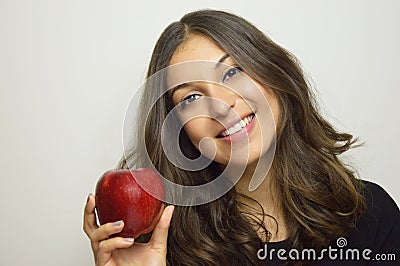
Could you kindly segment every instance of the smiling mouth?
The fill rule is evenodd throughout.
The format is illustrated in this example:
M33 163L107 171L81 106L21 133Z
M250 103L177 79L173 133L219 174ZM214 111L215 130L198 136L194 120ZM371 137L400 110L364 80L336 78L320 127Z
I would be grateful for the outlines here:
M248 125L254 118L256 114L252 113L241 120L229 128L225 130L216 137L219 138L223 138L234 134L238 132Z

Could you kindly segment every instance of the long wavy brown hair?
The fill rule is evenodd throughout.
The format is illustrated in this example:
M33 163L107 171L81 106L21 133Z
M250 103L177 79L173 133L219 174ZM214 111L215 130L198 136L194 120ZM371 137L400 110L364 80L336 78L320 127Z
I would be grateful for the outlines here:
M277 140L275 156L270 171L273 189L280 204L288 230L287 247L300 250L306 247L322 248L351 230L364 209L365 203L362 194L362 182L356 178L354 171L339 159L339 155L357 145L357 139L350 134L337 132L320 114L311 89L296 58L286 50L275 43L245 19L227 12L214 10L199 10L185 15L180 20L171 24L164 30L155 46L147 72L147 78L168 66L174 52L191 34L201 34L211 39L232 57L245 73L261 84L272 89L277 97L280 109L279 123L277 127ZM264 222L254 217L259 213L264 214L263 208L255 209L243 204L242 196L233 188L220 198L209 203L197 206L176 206L171 223L168 244L167 265L257 265L263 262L257 258L257 251L263 244L253 224L257 224L267 233ZM141 99L138 117L144 118L149 111L149 118L138 121L135 144L119 163L121 168L148 166L149 162L165 177L178 184L194 185L210 181L220 174L220 168L215 162L200 171L190 172L180 169L169 162L163 151L161 143L161 128L164 120L173 106L171 97L166 93L149 108L155 97L159 97L162 88L152 86L145 89ZM200 155L183 130L179 137L181 150L190 158L195 158ZM149 155L150 162L146 160L145 154ZM161 79L161 86L166 86Z

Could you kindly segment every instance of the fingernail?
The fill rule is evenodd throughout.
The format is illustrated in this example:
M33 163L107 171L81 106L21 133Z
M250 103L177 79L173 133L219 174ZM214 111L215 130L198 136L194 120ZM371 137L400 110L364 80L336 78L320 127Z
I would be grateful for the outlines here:
M168 205L171 206L169 211L169 215L170 213L172 215L174 211L175 206L173 205Z
M93 193L90 193L87 198L87 203L89 201L90 197L92 194Z
M112 224L114 226L120 226L122 224L122 220L118 221L117 221Z
M134 238L124 238L124 241L129 242L134 242Z

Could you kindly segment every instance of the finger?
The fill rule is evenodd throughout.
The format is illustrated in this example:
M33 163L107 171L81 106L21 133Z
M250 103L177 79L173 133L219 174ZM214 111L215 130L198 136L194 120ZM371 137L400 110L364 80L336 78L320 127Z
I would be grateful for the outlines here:
M108 239L100 242L99 246L99 250L97 254L97 265L106 265L106 263L110 260L112 255L112 251L117 250L115 249L127 248L133 245L135 239L131 238L126 238L116 237L114 238Z
M150 242L152 248L161 252L166 253L167 241L168 235L168 231L174 208L174 205L170 205L165 208L161 217L153 232Z
M95 197L91 194L89 194L86 205L84 211L84 216L83 229L85 233L89 236L92 232L93 231L97 229L98 227L96 223L95 206Z
M89 237L93 242L98 242L102 241L106 239L110 236L117 233L121 232L124 226L124 222L121 220L122 221L117 221L112 223L108 223L101 226L97 229L93 231L92 231Z

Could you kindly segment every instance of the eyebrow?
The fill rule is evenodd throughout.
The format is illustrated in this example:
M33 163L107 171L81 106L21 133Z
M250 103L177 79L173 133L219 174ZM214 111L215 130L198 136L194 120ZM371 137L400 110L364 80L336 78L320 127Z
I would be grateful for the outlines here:
M181 89L188 86L192 85L192 82L185 82L187 83L183 83L178 85L174 87L170 90L170 95L173 96L173 94L174 94L176 90Z
M215 69L219 67L229 56L229 54L226 54L220 58L215 67Z

